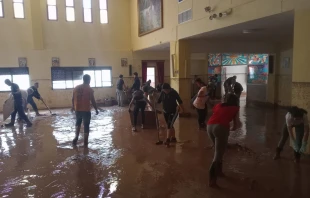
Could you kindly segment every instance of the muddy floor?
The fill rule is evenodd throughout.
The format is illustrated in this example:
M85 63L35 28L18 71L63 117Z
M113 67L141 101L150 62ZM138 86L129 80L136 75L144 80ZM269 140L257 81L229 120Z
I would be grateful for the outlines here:
M98 197L133 198L201 198L244 198L255 197L274 198L279 197L310 198L310 162L309 158L304 157L299 165L294 164L292 150L286 145L282 159L278 161L272 161L274 150L279 139L282 126L284 122L285 111L259 107L242 107L240 114L243 124L242 129L236 132L231 132L229 142L230 144L224 158L224 172L228 177L218 180L219 189L211 189L207 186L208 180L208 169L213 157L214 150L210 148L211 143L205 131L198 131L196 118L179 118L176 123L177 138L180 142L170 148L155 145L157 138L157 130L153 129L140 130L136 133L131 132L131 126L128 114L127 108L112 107L98 115L92 114L91 129L88 148L83 148L83 135L82 133L77 147L73 149L71 142L74 137L74 115L68 110L55 110L56 116L46 116L33 119L34 126L28 129L18 125L11 129L0 128L0 197L14 197L18 198L27 197ZM161 128L160 137L164 138L165 130ZM161 125L164 119L159 115Z

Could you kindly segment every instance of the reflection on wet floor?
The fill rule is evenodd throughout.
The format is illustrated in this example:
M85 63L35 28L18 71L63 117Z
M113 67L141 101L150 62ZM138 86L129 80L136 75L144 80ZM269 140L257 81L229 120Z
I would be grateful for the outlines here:
M206 132L198 130L195 117L189 118L180 118L175 125L179 143L168 149L163 146L156 146L157 132L154 128L141 130L137 133L132 133L127 108L112 107L98 115L92 114L88 149L83 147L83 132L80 136L77 147L72 147L71 142L74 137L74 115L68 110L58 110L56 116L47 116L34 119L34 127L28 129L17 125L11 129L0 128L0 197L120 197L124 198L147 197L166 197L179 198L214 197L218 198L225 197L310 197L310 159L303 158L300 165L293 164L292 150L287 146L283 154L283 159L276 161L271 160L277 143L284 120L285 111L256 107L241 108L240 115L244 125L241 130L231 133L228 150L225 155L224 171L228 178L219 180L220 189L211 189L207 187L208 177L208 169L213 157L213 153ZM161 139L165 137L164 129L160 129ZM160 114L160 123L164 122Z

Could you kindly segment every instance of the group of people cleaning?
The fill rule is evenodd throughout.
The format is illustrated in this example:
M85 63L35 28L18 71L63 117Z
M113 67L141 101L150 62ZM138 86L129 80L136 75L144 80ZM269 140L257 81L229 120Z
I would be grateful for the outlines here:
M209 170L209 187L217 187L217 178L223 176L223 157L228 144L229 131L234 131L242 126L239 116L239 106L240 94L234 87L236 83L236 77L232 77L224 82L224 86L226 94L224 102L215 105L212 110L212 115L206 123L206 105L209 95L208 88L201 79L194 80L200 89L193 103L197 109L199 126L206 126L208 135L214 146L214 158ZM301 153L305 153L309 136L309 125L307 116L307 112L303 109L296 107L291 107L288 111L285 117L286 121L283 131L281 139L276 150L275 160L280 158L280 154L289 136L293 145L295 161L299 163ZM84 146L88 146L89 128L91 117L91 103L97 114L99 114L94 95L94 91L90 86L91 77L87 74L83 76L83 83L74 88L72 99L72 110L76 112L75 137L72 142L76 146L79 137L82 121L84 126ZM177 142L173 125L178 114L184 110L183 103L177 91L172 88L168 83L160 84L156 89L160 94L156 102L157 104L163 103L163 112L167 127L167 137L165 143L168 147L170 143ZM156 90L149 88L149 82L141 87L137 72L135 75L135 79L132 87L133 91L133 96L129 106L129 112L134 104L134 121L132 130L136 132L137 118L139 111L141 111L142 117L142 129L145 119L144 112L147 102L155 112L157 110L148 99L149 90ZM11 116L11 123L7 124L6 127L14 126L15 116L18 111L21 119L24 119L29 127L32 125L25 114L24 111L22 95L18 85L13 83L9 80L5 80L6 84L11 87L11 91L14 98L14 110ZM28 97L35 97L39 99L41 98L37 90L39 84L34 84L33 91ZM117 84L117 89L121 89L125 88L121 74ZM122 97L121 94L117 90L118 99ZM122 106L122 100L119 100L119 106ZM33 105L31 98L28 102ZM295 127L295 133L292 131ZM232 127L230 124L232 121Z
M5 79L5 84L11 87L11 95L13 96L14 104L14 109L12 113L11 114L11 119L10 123L6 124L5 123L5 127L13 127L15 123L16 118L16 114L18 114L18 120L22 120L26 122L28 128L32 126L32 124L28 118L25 113L25 111L27 108L27 104L30 104L35 112L37 117L38 116L42 116L40 115L36 104L34 101L33 97L34 97L39 100L43 100L38 91L39 86L39 82L33 83L35 84L26 90L28 91L20 90L20 89L18 85L12 82L8 79Z

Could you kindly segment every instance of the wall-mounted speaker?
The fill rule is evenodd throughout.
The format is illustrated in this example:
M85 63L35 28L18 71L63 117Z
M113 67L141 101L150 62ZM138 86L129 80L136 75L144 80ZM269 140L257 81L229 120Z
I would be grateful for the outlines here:
M129 65L129 76L132 76L132 65Z

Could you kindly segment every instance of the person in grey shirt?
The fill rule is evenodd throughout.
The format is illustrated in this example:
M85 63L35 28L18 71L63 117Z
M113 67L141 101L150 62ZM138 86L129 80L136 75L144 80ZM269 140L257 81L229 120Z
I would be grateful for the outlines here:
M123 75L121 74L119 77L119 78L116 84L117 84L116 92L117 98L118 106L122 107L123 106L124 94L124 90L126 87L123 79Z

